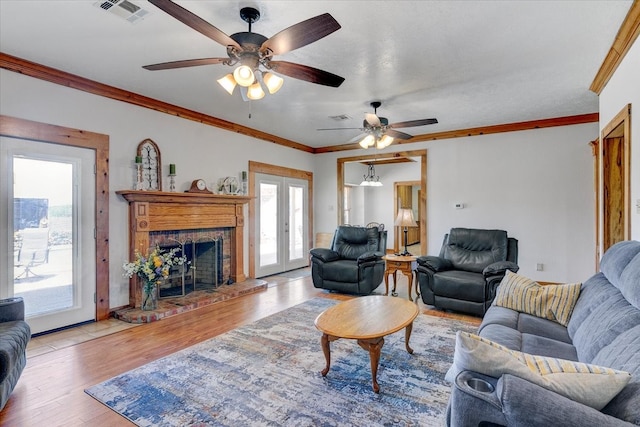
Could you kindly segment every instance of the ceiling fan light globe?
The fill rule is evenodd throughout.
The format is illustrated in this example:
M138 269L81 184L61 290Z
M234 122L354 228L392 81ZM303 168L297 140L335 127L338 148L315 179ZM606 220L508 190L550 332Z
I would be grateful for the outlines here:
M375 141L375 138L372 136L374 135L367 135L366 137L361 140L359 144L362 148L366 149L374 145Z
M284 80L280 77L272 73L268 72L263 74L263 80L270 94L275 94L283 86Z
M387 147L393 143L394 139L388 135L384 135L381 139L379 139L376 146L378 149L382 149Z
M233 76L237 84L241 86L248 87L252 85L255 80L255 76L251 67L245 65L241 65L235 69L233 73Z
M257 100L262 99L265 95L265 93L259 83L258 81L250 86L249 87L247 93L247 97L252 100Z
M219 83L231 96L237 84L232 74L231 75L230 73L216 81Z

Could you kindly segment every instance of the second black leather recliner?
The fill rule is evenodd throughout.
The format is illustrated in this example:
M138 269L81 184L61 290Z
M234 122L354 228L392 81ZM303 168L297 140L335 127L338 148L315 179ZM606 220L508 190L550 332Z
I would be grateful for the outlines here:
M416 273L423 302L441 309L446 309L483 316L495 296L495 292L507 269L517 273L519 268L517 264L518 252L518 240L506 236L507 232L503 230L493 230L454 228L445 236L439 256L422 256L417 259L418 266Z

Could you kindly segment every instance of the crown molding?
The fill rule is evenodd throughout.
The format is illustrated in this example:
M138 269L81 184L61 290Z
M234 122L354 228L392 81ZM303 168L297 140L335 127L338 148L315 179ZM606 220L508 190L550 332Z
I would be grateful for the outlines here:
M632 3L631 7L616 36L613 43L591 85L589 89L599 95L615 72L640 33L640 2L636 0Z

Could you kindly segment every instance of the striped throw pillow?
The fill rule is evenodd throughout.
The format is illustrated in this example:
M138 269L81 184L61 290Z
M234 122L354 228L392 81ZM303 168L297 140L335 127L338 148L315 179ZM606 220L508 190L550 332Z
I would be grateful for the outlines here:
M600 410L624 388L631 378L630 373L604 367L573 361L529 354L509 349L497 343L473 334L458 332L456 338L456 345L453 365L446 377L450 382L463 370L475 371L498 379L504 374L510 374L519 377L578 402Z
M563 325L567 326L575 305L580 293L581 283L550 285L543 286L532 280L507 270L505 276L499 285L494 303L495 305L504 307L554 321Z

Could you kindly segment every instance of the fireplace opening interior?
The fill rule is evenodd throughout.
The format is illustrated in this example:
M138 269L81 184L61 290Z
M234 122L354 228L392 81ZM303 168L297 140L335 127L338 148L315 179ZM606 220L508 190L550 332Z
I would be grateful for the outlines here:
M204 237L194 241L190 239L183 241L165 241L159 245L161 249L167 251L177 247L176 256L185 256L187 261L184 266L177 266L171 269L169 277L162 282L159 287L159 298L183 296L195 291L208 290L212 291L225 282L223 264L223 238Z

